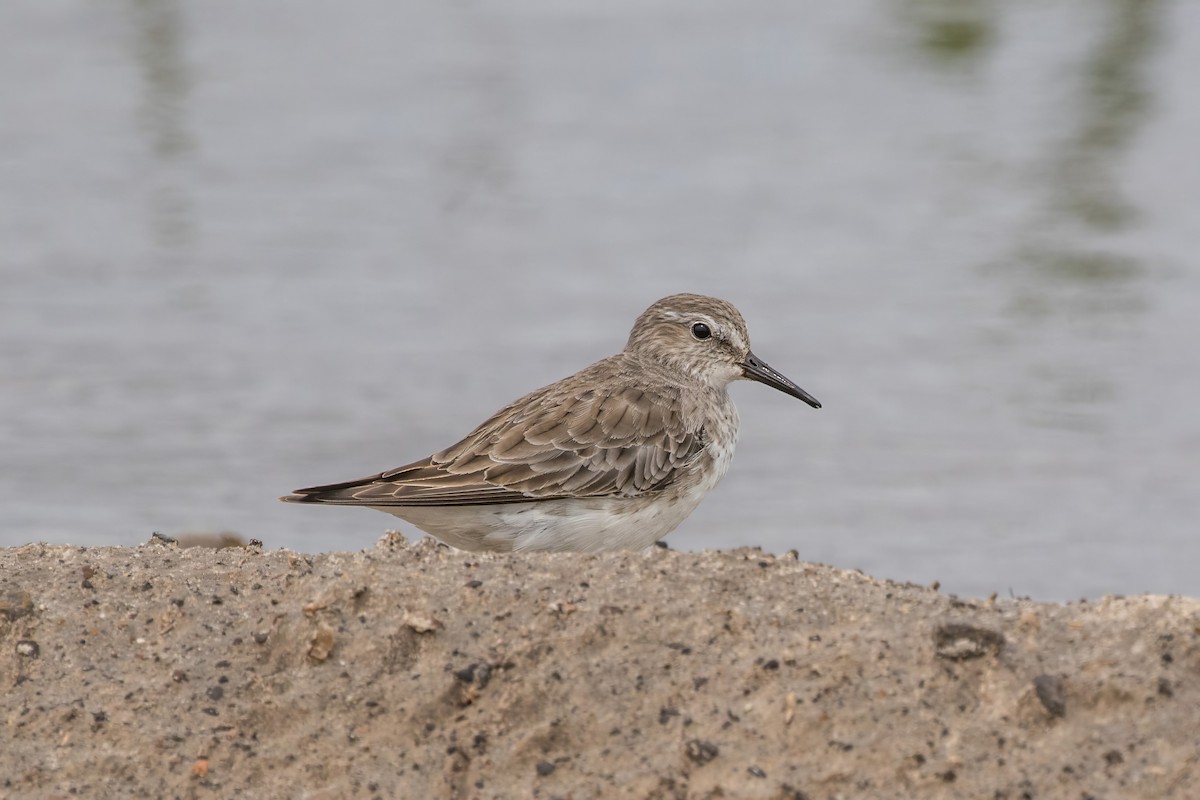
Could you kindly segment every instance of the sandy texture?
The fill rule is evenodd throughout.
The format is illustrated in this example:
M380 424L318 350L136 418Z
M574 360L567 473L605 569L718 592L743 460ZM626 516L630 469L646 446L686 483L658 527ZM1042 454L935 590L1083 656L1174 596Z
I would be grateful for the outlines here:
M752 551L710 554L476 556L392 537L368 552L311 556L283 551L184 549L158 542L135 548L84 548L36 545L0 551L0 797L293 798L652 797L671 798L1200 798L1200 601L1185 598L1135 597L1067 605L956 600L934 591Z

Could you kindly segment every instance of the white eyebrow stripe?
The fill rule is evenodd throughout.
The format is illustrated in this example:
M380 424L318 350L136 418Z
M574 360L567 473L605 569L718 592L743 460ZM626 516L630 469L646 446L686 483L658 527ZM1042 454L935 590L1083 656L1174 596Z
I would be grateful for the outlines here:
M703 322L709 325L713 330L725 330L713 318L706 314L700 313L693 313L685 314L674 311L666 311L662 313L662 318L669 321L684 322Z
M661 317L666 320L681 322L692 318L697 315L685 315L675 311L666 310L661 313Z

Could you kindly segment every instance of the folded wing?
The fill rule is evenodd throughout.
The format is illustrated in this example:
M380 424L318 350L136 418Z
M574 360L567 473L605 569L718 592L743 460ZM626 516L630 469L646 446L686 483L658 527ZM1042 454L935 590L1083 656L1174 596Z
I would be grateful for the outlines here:
M659 491L670 485L684 466L699 456L705 444L703 429L688 430L680 413L675 387L652 390L641 387L619 385L606 392L590 389L572 393L562 383L534 392L497 413L457 444L424 460L355 481L303 489L283 499L290 501L376 506L433 506L511 503L570 497L626 496ZM597 386L595 381L572 384Z

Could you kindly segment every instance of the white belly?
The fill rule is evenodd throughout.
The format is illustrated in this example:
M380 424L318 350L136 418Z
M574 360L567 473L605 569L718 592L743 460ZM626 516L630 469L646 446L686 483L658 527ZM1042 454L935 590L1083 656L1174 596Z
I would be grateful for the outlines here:
M683 497L658 502L622 498L568 499L484 506L434 507L375 507L403 519L452 546L467 550L596 552L646 548L675 528L695 509L702 495Z
M420 507L372 507L403 519L450 545L464 550L519 551L562 551L595 552L644 549L668 534L686 519L728 470L733 450L731 445L716 447L709 445L710 463L690 479L682 480L675 491L666 491L647 497L575 498L495 505Z

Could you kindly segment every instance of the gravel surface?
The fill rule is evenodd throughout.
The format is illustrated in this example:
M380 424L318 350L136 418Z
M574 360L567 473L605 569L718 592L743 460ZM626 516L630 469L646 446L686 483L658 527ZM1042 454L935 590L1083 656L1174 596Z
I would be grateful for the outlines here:
M959 600L927 587L899 584L749 549L718 553L476 555L391 535L367 552L312 555L250 547L188 548L157 541L131 549L34 545L0 550L0 797L305 798L936 798L1200 798L1200 600L1143 595L1063 605L1016 600Z

